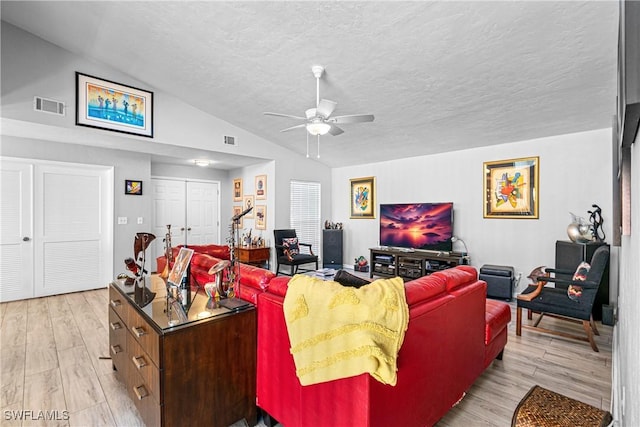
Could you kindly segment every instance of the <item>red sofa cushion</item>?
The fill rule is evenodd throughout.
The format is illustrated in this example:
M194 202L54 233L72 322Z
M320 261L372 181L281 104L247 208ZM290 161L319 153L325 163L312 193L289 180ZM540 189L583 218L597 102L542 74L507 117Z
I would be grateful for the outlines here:
M447 291L450 292L456 289L470 284L476 281L478 277L477 271L474 267L467 265L461 265L454 268L439 271L430 275L433 276L443 277L445 281L445 286Z
M223 260L230 260L230 251L228 245L207 244L209 245L188 245L187 247L195 252L204 254ZM183 247L182 245L179 245L178 248Z
M488 299L486 300L485 323L485 344L489 344L507 325L511 319L511 310L509 305L503 302Z
M407 304L411 306L416 303L425 301L440 295L445 292L445 278L432 275L430 276L424 276L414 280L405 283L405 289Z
M240 263L240 281L241 285L247 285L259 290L265 290L269 285L272 279L276 277L274 273L268 270L258 267Z

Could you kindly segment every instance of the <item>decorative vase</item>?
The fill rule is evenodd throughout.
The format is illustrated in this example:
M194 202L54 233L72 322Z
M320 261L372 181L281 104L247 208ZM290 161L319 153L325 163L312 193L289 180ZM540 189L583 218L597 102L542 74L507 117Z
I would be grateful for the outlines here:
M570 240L576 243L585 243L589 242L593 240L593 235L591 225L582 218L571 213L572 221L567 228L567 233Z

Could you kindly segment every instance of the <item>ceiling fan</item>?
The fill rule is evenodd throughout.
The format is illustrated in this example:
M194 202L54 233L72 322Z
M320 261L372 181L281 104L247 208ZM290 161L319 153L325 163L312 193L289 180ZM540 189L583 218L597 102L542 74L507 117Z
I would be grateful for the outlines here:
M317 157L319 158L319 137L328 133L334 136L344 133L344 130L337 126L339 124L344 124L368 122L374 121L374 115L368 114L345 115L330 117L337 105L336 102L325 99L320 99L319 92L320 79L324 72L324 66L314 65L311 69L316 79L316 107L305 110L305 117L297 116L286 114L270 112L266 112L263 114L273 116L286 117L304 121L303 123L280 130L285 132L300 128L306 128L307 134L307 157L309 157L308 140L310 135L317 136L318 140L318 152Z

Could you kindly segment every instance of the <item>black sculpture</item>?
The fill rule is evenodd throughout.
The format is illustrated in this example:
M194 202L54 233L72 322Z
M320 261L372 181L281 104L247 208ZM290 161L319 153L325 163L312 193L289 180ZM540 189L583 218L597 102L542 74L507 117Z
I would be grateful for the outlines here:
M606 237L604 232L602 228L603 220L601 213L601 209L598 205L594 204L591 206L596 209L592 210L594 211L589 210L590 217L589 219L592 225L592 234L595 240L599 242L603 242Z

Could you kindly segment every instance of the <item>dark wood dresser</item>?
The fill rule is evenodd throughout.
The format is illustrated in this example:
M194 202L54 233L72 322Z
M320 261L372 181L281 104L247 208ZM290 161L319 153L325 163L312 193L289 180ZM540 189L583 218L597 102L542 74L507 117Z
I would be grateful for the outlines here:
M113 366L139 411L147 426L227 426L244 418L252 426L257 423L256 394L256 311L253 305L233 312L223 307L215 308L204 293L197 293L193 298L187 320L170 327L166 304L166 290L159 291L153 300L144 305L139 303L145 297L135 285L128 286L114 282L109 289L110 350Z

